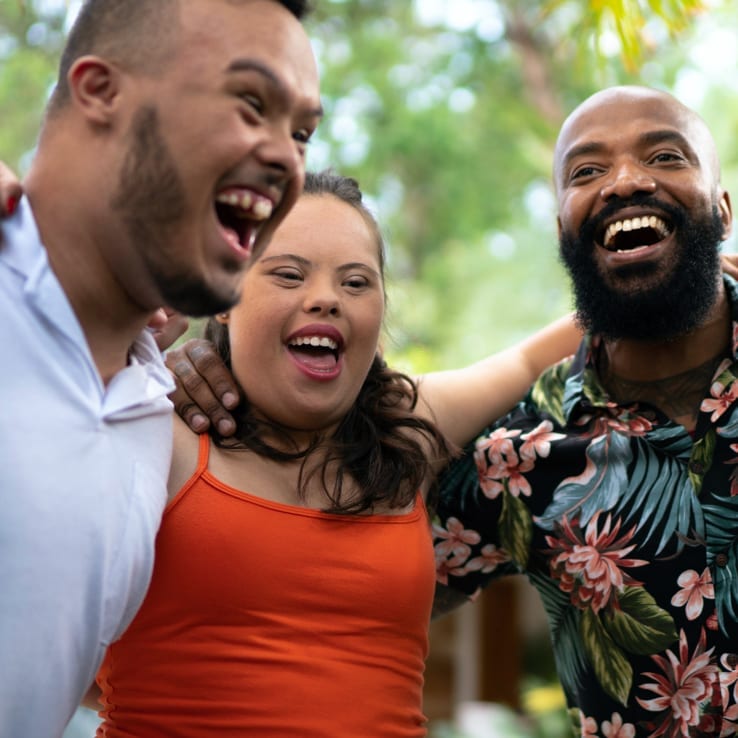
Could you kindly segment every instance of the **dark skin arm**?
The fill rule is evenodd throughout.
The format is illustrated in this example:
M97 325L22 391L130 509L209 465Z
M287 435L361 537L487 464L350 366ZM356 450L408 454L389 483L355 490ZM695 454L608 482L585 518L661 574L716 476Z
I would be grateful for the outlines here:
M167 364L177 380L177 389L171 396L178 413L195 432L203 432L214 422L222 435L227 436L235 432L235 424L229 411L237 405L239 400L239 391L232 376L213 349L206 341L194 339L167 353ZM165 351L186 329L187 325L185 317L160 309L150 323L160 349ZM0 162L0 217L5 217L15 210L23 188L16 176L4 163ZM722 266L725 273L738 280L738 254L722 254Z
M176 411L194 432L203 432L209 427L211 422L215 424L221 434L225 436L231 435L235 430L235 422L228 410L233 408L239 403L239 390L231 373L223 363L211 344L203 339L191 339L180 346L169 351L166 356L166 364L175 377L178 387L170 397L174 403Z
M225 436L231 435L236 430L232 415L228 412L238 404L239 391L230 372L224 365L211 344L203 339L192 339L178 348L170 350L167 354L167 366L174 375L177 382L177 389L170 397L174 402L176 411L194 432L205 432L212 422L217 424L221 434ZM738 254L725 254L721 257L723 271L738 281Z

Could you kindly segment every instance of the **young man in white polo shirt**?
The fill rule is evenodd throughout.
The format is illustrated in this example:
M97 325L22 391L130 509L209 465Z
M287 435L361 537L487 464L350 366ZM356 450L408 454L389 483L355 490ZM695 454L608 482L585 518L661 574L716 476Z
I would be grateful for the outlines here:
M16 738L57 738L98 670L106 645L121 634L142 600L150 577L154 538L165 501L170 449L170 380L146 326L154 310L166 304L192 316L213 313L231 307L240 293L240 279L253 250L260 250L299 194L304 178L304 147L320 116L317 72L310 45L299 21L305 2L259 0L87 0L71 32L31 170L23 184L26 194L13 216L3 223L0 255L0 344L5 352L0 375L0 401L4 411L0 447L0 735Z

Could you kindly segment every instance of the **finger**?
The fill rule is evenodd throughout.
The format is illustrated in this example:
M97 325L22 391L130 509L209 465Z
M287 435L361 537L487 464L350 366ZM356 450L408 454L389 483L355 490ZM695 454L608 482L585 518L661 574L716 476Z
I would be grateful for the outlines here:
M189 361L185 360L171 364L168 356L168 365L176 382L176 390L169 395L177 413L192 430L198 433L205 432L210 426L210 416L216 412L220 404L201 377L194 369ZM205 408L201 407L199 403L204 403Z
M153 331L161 330L166 324L169 317L165 308L160 308L151 315L147 325L147 327Z
M176 349L169 351L166 356L166 362L177 383L177 389L170 396L175 405L175 410L194 431L203 432L212 422L222 436L231 436L237 427L233 418L223 405L213 386L225 388L226 400L231 402L228 393L233 393L237 399L233 405L238 404L238 391L227 370L209 342L192 339ZM195 366L195 361L199 361L199 366ZM226 379L217 379L223 375ZM193 350L195 359L191 356Z
M187 329L188 325L188 321L187 317L175 311L170 310L166 308L160 308L152 317L148 325L155 339L160 351L168 349Z
M235 407L239 401L239 390L231 372L224 364L222 359L210 342L202 340L189 342L185 345L186 351L196 370L205 380L215 396L219 398L223 406L230 409Z
M16 208L22 194L23 190L20 182L12 170L5 165L4 163L0 162L0 215L5 216L12 215Z

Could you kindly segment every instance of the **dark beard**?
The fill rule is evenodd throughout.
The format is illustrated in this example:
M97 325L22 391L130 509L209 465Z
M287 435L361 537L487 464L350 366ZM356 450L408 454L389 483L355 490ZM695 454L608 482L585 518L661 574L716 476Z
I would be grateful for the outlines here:
M626 338L646 341L667 340L687 334L702 324L717 301L721 269L719 255L724 229L717 206L702 217L691 218L684 210L673 207L649 197L635 197L627 203L613 202L596 217L585 222L580 229L578 237L562 231L560 242L560 256L572 280L578 320L588 332L610 339ZM649 206L669 216L676 235L676 251L670 271L659 277L655 263L624 267L616 273L623 279L627 278L636 286L619 289L612 286L601 272L594 258L595 236L604 220L627 205Z
M118 188L111 204L113 209L120 212L129 237L163 299L163 304L173 308L186 315L195 316L210 315L227 310L238 301L240 294L220 294L208 283L205 277L183 266L181 256L177 251L175 233L187 211L185 191L177 167L162 135L157 110L152 107L143 107L136 113L131 130L132 140L121 169Z

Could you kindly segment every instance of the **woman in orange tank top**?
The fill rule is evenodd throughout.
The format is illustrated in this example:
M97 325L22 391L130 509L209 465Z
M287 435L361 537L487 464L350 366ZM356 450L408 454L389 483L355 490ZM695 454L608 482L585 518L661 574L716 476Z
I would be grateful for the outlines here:
M426 735L421 699L435 571L425 494L452 446L468 442L486 421L510 407L540 371L579 340L569 320L519 346L463 370L427 375L417 384L386 366L378 350L385 305L383 240L354 180L326 172L308 177L303 196L245 277L242 304L208 322L207 335L232 371L243 393L233 437L192 434L181 420L176 422L169 502L159 535L153 580L144 605L121 640L111 645L99 677L102 722L99 737L255 738L408 738Z

